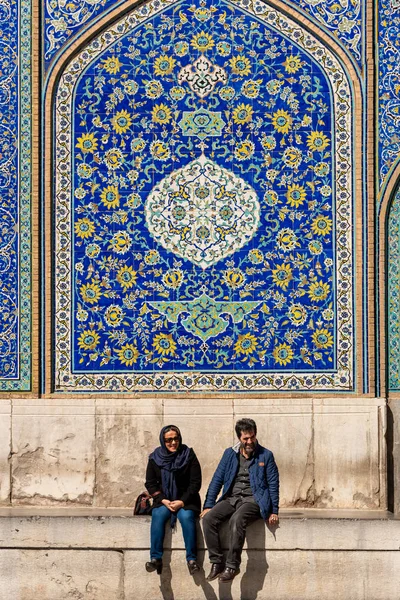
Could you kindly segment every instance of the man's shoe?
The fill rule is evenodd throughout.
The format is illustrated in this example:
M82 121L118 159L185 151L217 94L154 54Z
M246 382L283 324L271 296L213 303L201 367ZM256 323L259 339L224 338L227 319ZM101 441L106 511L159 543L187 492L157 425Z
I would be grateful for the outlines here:
M228 582L232 581L235 577L235 576L239 574L240 570L228 567L227 566L219 577L219 581L222 582Z
M157 574L161 575L162 571L163 565L162 559L152 559L144 564L147 572L152 572L157 571Z
M210 572L208 576L206 578L207 581L211 581L215 580L218 576L220 574L224 571L224 565L220 563L212 563Z
M187 562L187 564L190 575L194 576L193 575L201 569L195 560L191 560Z

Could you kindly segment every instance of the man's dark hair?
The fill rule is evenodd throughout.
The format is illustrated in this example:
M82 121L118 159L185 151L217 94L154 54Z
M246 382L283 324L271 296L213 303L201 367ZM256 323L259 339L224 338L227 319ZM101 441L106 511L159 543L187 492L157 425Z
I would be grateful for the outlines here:
M256 424L254 420L249 418L244 418L237 421L235 426L235 430L238 438L240 438L243 431L244 432L254 432L254 434L257 434L257 428Z

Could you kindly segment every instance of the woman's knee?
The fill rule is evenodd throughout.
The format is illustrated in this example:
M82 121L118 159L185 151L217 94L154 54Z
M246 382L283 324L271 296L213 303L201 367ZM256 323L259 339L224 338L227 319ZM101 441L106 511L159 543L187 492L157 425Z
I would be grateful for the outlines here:
M195 518L195 513L191 510L187 510L181 509L178 513L178 518L182 524L182 525L187 524L195 524L196 516Z
M153 509L152 514L152 522L155 524L160 524L160 525L166 522L166 521L170 515L170 511L163 505L161 506Z

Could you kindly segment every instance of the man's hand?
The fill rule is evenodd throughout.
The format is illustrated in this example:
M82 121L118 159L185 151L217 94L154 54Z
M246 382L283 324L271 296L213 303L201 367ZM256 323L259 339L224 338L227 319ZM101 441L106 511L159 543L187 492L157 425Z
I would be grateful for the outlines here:
M279 522L279 518L277 514L275 514L271 513L268 519L268 524L273 525L277 525Z
M175 500L175 501L170 502L169 508L172 512L176 512L177 511L184 506L184 502L179 500Z
M212 508L207 508L203 510L200 515L200 518L203 518L211 509Z

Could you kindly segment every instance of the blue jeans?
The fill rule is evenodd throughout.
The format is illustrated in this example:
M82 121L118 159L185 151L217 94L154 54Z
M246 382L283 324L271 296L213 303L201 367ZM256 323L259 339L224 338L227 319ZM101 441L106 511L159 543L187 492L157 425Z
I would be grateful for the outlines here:
M151 540L150 559L161 559L163 554L163 545L165 530L165 524L170 518L171 512L165 505L152 509L151 532ZM181 525L186 549L186 560L197 560L197 554L196 518L194 511L190 510L179 509L177 513L177 517Z

